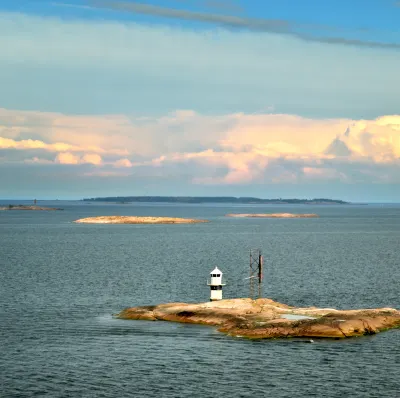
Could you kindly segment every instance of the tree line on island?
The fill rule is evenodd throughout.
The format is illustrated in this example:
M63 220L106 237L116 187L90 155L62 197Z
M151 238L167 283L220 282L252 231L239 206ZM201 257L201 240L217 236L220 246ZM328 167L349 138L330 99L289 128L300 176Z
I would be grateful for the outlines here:
M346 204L350 203L342 200L338 200L325 198L303 199L292 198L286 199L281 198L273 199L265 199L253 197L231 197L227 196L219 197L207 197L195 196L191 197L181 196L118 196L114 197L106 197L86 198L82 201L89 202L109 202L126 203L143 202L166 203L190 203L194 204L205 203L220 203L243 204L322 204Z

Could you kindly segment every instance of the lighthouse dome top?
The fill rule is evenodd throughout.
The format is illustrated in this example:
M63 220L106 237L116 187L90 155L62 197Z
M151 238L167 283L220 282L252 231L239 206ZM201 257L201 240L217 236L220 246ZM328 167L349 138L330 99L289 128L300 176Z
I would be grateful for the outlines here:
M220 276L222 275L222 271L217 268L219 267L215 267L215 269L209 273L212 275L216 275Z

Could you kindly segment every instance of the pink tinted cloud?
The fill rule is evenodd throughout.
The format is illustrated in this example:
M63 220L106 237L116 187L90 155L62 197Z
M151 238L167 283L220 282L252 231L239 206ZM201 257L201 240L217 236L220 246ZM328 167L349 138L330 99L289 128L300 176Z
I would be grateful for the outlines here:
M122 158L124 159L120 159L114 162L114 167L119 168L131 168L133 166L132 162L128 159L126 158Z
M377 173L383 172L378 164L399 168L400 148L400 115L388 115L372 120L326 119L310 119L294 115L276 114L233 114L212 116L202 115L190 110L177 111L160 117L130 117L122 115L86 116L73 116L50 113L0 110L0 149L27 152L26 160L41 159L40 153L31 151L42 151L55 153L55 163L70 165L89 164L99 169L99 175L110 176L119 169L139 168L143 172L172 175L177 165L184 167L195 183L240 184L267 180L274 183L310 180L331 180L350 181L349 172L356 167L358 172L375 167Z
M102 158L100 155L96 154L84 154L86 155L82 156L81 161L83 163L91 164L99 166L100 165L103 163Z
M80 159L79 156L73 154L68 152L62 152L57 155L55 159L55 162L60 164L75 165L79 164L80 163Z
M81 157L78 155L68 152L62 152L56 155L55 162L61 164L73 165L84 164L90 164L98 166L102 164L102 159L100 155L96 154L86 154Z

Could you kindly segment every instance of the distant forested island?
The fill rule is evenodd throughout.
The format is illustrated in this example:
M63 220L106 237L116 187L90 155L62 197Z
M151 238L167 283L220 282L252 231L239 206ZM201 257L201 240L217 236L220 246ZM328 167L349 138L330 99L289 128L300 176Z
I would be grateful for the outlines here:
M170 196L125 196L123 197L120 196L116 197L106 197L86 198L82 201L89 202L101 202L124 203L150 202L151 203L190 203L194 204L205 203L218 203L241 204L303 204L314 205L349 204L349 202L338 200L324 198L304 199L295 199L297 198L287 199L280 198L276 199L266 199L251 197L200 197Z

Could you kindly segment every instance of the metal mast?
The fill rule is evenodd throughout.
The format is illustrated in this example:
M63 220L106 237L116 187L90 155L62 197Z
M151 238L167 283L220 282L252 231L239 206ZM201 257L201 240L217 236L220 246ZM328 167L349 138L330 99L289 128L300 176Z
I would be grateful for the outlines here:
M254 299L261 298L262 294L263 269L263 257L260 249L250 249L250 273L249 277L250 291L250 298Z

